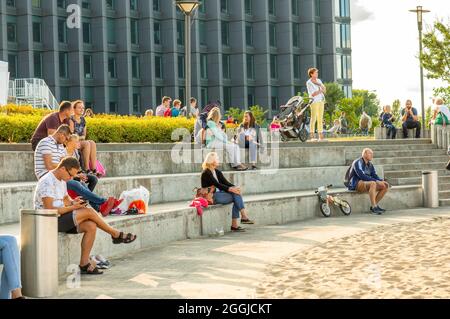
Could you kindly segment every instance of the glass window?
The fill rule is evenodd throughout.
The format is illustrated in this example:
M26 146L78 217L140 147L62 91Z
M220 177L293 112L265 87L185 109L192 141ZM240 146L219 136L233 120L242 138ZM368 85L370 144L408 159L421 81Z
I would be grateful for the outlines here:
M62 19L59 19L58 22L58 39L60 43L66 43L67 41L67 35L66 20Z
M228 0L220 0L221 12L227 13L228 11Z
M84 55L84 76L89 79L93 78L92 58L92 56L90 55Z
M59 74L61 78L68 78L68 53L66 52L60 52L59 55Z
M222 57L222 62L223 74L223 78L228 79L232 78L231 77L230 70L230 55L227 55L223 54Z
M162 79L163 77L163 65L162 56L155 55L155 77L159 79Z
M154 22L154 43L157 44L161 44L161 26L160 22Z
M200 56L201 62L200 60L201 73L201 77L202 79L206 79L208 78L207 67L207 54L201 54Z
M294 78L297 79L301 79L301 70L300 55L294 55L293 59L294 69Z
M293 46L298 48L299 46L300 48L300 24L298 23L294 23L292 24L293 28L293 32L292 34L293 36Z
M160 0L153 0L153 10L156 11L160 11Z
M141 97L140 93L133 93L133 113L141 113Z
M227 87L225 86L223 87L224 105L224 109L227 110L232 106L231 103L231 87Z
M16 42L17 40L17 27L16 23L12 23L8 22L7 25L7 38L8 42Z
M83 42L89 44L91 43L91 24L88 22L83 22Z
M254 60L254 55L247 54L247 60L246 58L247 66L247 78L250 79L254 79L255 77Z
M315 37L316 47L320 48L322 43L321 42L321 25L319 24L315 24Z
M277 79L278 77L277 59L277 56L275 55L270 55L270 68L271 78L273 79Z
M184 55L178 55L178 78L183 79L185 78L185 60Z
M229 23L225 21L222 21L222 26L221 30L222 36L222 45L226 45L227 47L229 44Z
M253 27L251 23L246 23L246 45L249 46L253 46Z
M252 106L256 105L255 100L255 88L253 87L248 87L247 90L248 91L247 95L247 99L248 107L252 107Z
M207 37L205 21L201 20L199 22L199 30L200 44L202 45L206 45L207 43Z
M202 87L201 90L201 102L203 105L207 105L208 101L208 88L206 87Z
M156 104L158 104L159 105L162 101L162 99L164 95L164 87L156 87L156 96L155 94L156 100Z
M34 77L38 78L42 78L43 77L42 62L42 54L39 52L34 52Z
M269 14L272 15L276 15L275 0L268 0L268 6Z
M314 1L315 15L316 17L320 17L321 13L320 6L320 0L316 0Z
M296 16L299 16L299 0L293 0L291 1L292 5L292 14Z
M199 9L199 12L204 13L206 13L206 0L201 0L199 1L200 3L198 11Z
M252 0L245 0L245 13L249 15L253 14L252 13Z
M276 47L276 25L274 23L270 23L272 24L269 24L269 38L270 46L275 47Z
M16 0L7 0L6 3L7 6L10 7L14 7L16 6L15 1Z
M14 79L18 77L18 58L16 54L8 54L8 68L10 75L11 78Z
M32 0L32 7L37 8L41 8L41 0Z
M132 77L136 79L140 78L140 61L139 56L132 56Z
M116 42L115 26L115 22L112 18L108 18L107 21L107 28L108 44L115 44Z
M278 91L278 87L271 87L271 106L272 110L277 110L279 106Z
M114 10L115 8L115 1L113 0L106 0L106 8L110 10Z
M117 78L117 71L116 58L112 57L111 56L108 60L108 69L109 77L112 78Z
M137 5L137 0L130 0L130 10L137 10L138 6Z
M180 45L184 45L184 21L180 20L177 20L177 44Z
M131 43L136 45L139 44L139 40L138 25L138 20L134 19L131 19Z
M41 42L42 38L42 24L39 22L33 22L33 41L36 42Z

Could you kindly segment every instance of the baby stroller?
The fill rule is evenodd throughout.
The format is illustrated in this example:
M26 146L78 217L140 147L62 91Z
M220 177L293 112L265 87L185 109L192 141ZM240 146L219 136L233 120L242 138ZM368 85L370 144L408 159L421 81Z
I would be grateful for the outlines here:
M287 141L291 139L299 139L303 142L306 142L308 139L308 134L307 127L306 123L307 119L306 111L309 107L311 105L312 99L307 100L299 96L293 96L287 103L287 104L281 107L281 113L277 116L280 122L281 127L279 131L280 131L280 136L282 141Z

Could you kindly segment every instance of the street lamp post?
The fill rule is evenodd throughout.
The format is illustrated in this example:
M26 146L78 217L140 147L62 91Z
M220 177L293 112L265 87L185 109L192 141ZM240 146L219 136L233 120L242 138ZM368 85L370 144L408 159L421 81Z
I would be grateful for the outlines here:
M187 117L190 118L191 116L191 107L190 103L191 93L191 17L200 4L199 0L176 0L176 4L179 8L185 15L185 79L185 95L187 110Z
M424 136L425 128L425 109L424 86L423 72L422 59L422 49L423 51L422 40L423 18L423 13L427 13L431 11L427 10L425 10L422 6L417 6L416 9L408 10L411 12L415 12L417 15L417 19L419 35L419 48L420 54L419 58L420 66L420 77L421 95L421 99L422 121L422 136Z

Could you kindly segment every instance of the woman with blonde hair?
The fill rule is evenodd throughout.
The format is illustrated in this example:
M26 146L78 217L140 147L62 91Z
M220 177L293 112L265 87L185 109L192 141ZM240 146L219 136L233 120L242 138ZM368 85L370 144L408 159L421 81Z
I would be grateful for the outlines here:
M209 114L207 121L206 142L207 148L212 149L225 149L228 156L228 161L234 169L239 171L243 171L248 169L247 167L241 164L240 157L240 149L238 145L228 141L226 133L221 130L222 123L220 125L221 115L220 109L216 107L217 108L213 108Z
M218 168L220 163L217 153L212 152L207 155L203 164L203 171L201 177L201 183L203 188L208 188L213 186L217 189L214 195L214 204L228 204L233 203L232 214L232 221L231 232L243 232L246 230L238 225L238 220L241 216L241 224L254 224L254 221L249 219L242 196L241 188L234 185L227 180Z
M70 128L72 133L77 135L80 137L81 151L82 159L81 157L80 163L84 171L88 173L97 174L96 167L97 169L97 147L95 142L90 140L86 140L87 130L87 125L85 117L83 116L85 109L84 102L80 100L72 102L74 114L70 119Z
M312 141L317 141L315 138L316 122L317 124L317 129L319 136L319 141L324 141L323 128L323 120L325 104L325 98L326 88L318 77L319 75L319 70L315 68L308 69L308 74L310 78L307 83L307 87L309 96L313 99L313 103L311 105L310 136Z

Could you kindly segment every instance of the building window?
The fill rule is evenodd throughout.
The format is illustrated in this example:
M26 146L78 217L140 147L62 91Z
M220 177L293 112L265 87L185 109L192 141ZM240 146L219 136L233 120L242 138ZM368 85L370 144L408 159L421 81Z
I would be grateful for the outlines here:
M268 10L270 15L276 15L275 0L268 0Z
M115 8L115 0L106 0L106 8L110 10L114 10Z
M249 46L253 46L253 27L251 23L246 23L246 45Z
M164 95L164 87L156 87L155 93L156 103L156 104L160 105L158 104L162 103L162 99Z
M228 46L229 44L229 23L225 21L222 21L221 34L222 41L222 45L224 45Z
M13 54L9 54L8 57L8 70L10 74L10 77L13 79L17 78L18 74L18 60L17 55Z
M133 93L133 113L141 113L141 95L138 93Z
M315 24L315 37L316 47L321 48L322 43L321 40L321 25L319 24Z
M223 74L223 78L228 79L232 78L231 77L230 70L230 55L227 55L223 54L222 57L222 62Z
M38 78L42 78L43 77L42 62L42 54L39 52L34 52L34 77Z
M255 105L256 105L255 100L255 88L253 87L248 87L247 90L247 100L248 106L249 108Z
M130 10L132 10L136 11L138 9L137 0L130 0Z
M317 55L316 58L316 62L317 60L316 64L317 68L321 71L323 70L322 65L323 67L322 60L322 55Z
M300 47L300 24L298 23L294 23L292 24L293 30L292 34L293 36L293 46L297 48Z
M199 1L200 3L198 11L199 9L199 13L200 12L204 14L205 12L206 14L206 0L201 0Z
M62 19L59 19L58 22L58 39L60 43L66 43L67 41L67 33L66 24L66 20Z
M182 20L177 20L177 44L180 45L184 45L184 25Z
M203 105L207 105L208 101L208 88L206 87L202 87L201 90L201 102Z
M337 34L336 37L337 41L336 46L339 48L351 48L351 43L350 24L337 24L336 26L337 30Z
M109 77L113 79L116 78L117 78L117 74L116 69L117 71L116 59L112 57L111 56L108 60L108 69Z
M40 43L42 38L42 24L39 22L33 22L33 41L36 42Z
M161 26L160 22L155 22L154 25L154 43L159 45L160 43L161 45Z
M253 79L255 78L254 65L254 55L247 54L246 63L247 61L247 78L249 79Z
M117 102L111 101L109 103L109 112L112 113L117 113L118 109L117 104Z
M207 55L205 54L201 54L200 56L201 62L200 60L201 77L202 79L206 79L208 78L207 69Z
M271 87L271 106L272 110L277 110L279 106L278 91L278 87Z
M252 0L245 0L245 13L248 15L252 15Z
M88 22L83 22L83 42L87 44L90 44L91 42L91 24Z
M220 0L221 12L228 13L228 0Z
M41 0L32 0L32 7L37 8L41 8Z
M316 17L320 17L321 13L320 6L320 0L314 0L314 4L315 14Z
M162 56L155 56L155 77L159 79L162 79L163 77L163 65Z
M207 45L207 32L206 28L205 21L201 20L199 22L199 30L200 44L203 45Z
M292 14L296 16L299 16L299 9L300 5L299 4L299 0L293 0L291 1L292 5Z
M139 56L132 56L132 77L136 79L139 79L140 77L140 61Z
M107 20L107 30L108 44L115 44L116 42L115 26L115 22L113 19L109 18Z
M339 16L344 17L350 17L350 5L349 0L337 0L336 5L336 11L339 12Z
M92 64L92 56L90 55L84 55L84 74L85 78L89 79L93 78L93 74L92 69L93 71Z
M228 87L224 86L223 89L224 108L226 110L228 110L231 106L231 96L232 98L231 91L231 87Z
M271 78L273 79L277 79L278 77L277 57L276 55L270 55L270 68Z
M294 78L297 79L301 79L301 70L300 55L295 55L293 56L294 72Z
M185 98L185 88L183 87L179 87L178 93L178 97L180 100L181 101L186 101Z
M61 78L68 78L68 53L66 52L60 52L59 55L59 74Z
M158 12L159 10L160 12L160 0L153 0L153 10Z
M185 78L185 59L184 55L178 55L178 78L183 79Z
M14 7L16 6L15 1L16 0L7 0L6 5L9 7Z
M138 20L134 19L131 19L131 39L131 43L137 45L139 44L139 39L138 24Z
M17 42L17 27L16 23L9 23L8 21L7 26L7 38L8 42Z
M270 46L272 47L276 47L276 25L272 23L270 23L269 26L269 38Z

